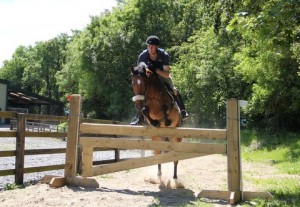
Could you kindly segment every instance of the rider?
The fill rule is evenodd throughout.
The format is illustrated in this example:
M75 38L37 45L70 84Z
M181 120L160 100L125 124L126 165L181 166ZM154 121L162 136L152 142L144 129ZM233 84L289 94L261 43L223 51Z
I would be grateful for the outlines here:
M153 73L157 73L159 78L162 82L167 84L172 90L173 94L173 96L181 112L181 117L183 121L187 120L190 116L189 115L185 109L185 107L178 90L174 87L172 80L170 76L170 71L169 54L162 49L158 47L160 41L158 37L153 35L151 35L146 39L147 49L142 52L139 56L137 62L138 65L140 62L144 62ZM138 113L132 120L130 124L133 125L137 125L142 124L144 120L143 116L139 111Z

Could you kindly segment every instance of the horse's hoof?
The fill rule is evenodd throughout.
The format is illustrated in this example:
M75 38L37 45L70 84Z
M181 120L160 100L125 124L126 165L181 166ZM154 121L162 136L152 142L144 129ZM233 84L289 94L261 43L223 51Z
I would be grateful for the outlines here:
M159 127L160 125L160 123L158 121L154 120L152 122L151 120L151 125L155 127Z
M148 178L144 178L144 181L147 182L151 183L152 184L160 184L161 182L161 178L160 177L152 178L154 177L150 177Z
M173 180L168 180L166 184L165 184L167 188L175 189L184 188L184 186L182 182L176 179L171 179Z
M168 119L166 120L165 121L165 126L170 126L172 122L172 121Z

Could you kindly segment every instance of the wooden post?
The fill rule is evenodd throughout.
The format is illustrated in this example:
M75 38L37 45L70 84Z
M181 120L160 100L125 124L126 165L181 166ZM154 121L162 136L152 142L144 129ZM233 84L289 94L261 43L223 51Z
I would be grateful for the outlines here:
M239 107L237 99L228 99L227 102L227 153L228 175L228 189L231 193L230 198L230 203L232 204L237 202L241 200L242 192L242 188L241 190L242 185L241 168L240 142L240 136L239 113Z
M76 162L77 168L77 174L82 175L82 162L83 164L82 158L83 150L81 145L79 145L81 144L77 145L77 164ZM78 143L80 143L80 135L78 138Z
M19 185L22 184L23 184L24 176L24 161L25 143L25 115L23 114L17 114L17 128L16 147L16 151L15 170L16 170L15 175L15 183Z
M80 109L81 96L77 94L73 94L75 95L71 95L70 102L69 124L68 127L67 146L66 150L65 171L66 182L75 178L76 176L76 165L77 149L79 130Z
M120 160L120 149L119 148L115 148L114 150L115 152L115 162L119 162Z
M82 158L82 176L85 177L89 177L93 176L93 147L83 147L82 150L83 155Z

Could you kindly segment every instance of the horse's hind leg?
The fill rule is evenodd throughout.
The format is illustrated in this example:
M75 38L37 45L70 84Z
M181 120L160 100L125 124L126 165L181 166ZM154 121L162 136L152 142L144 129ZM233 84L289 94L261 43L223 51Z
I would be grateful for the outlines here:
M174 189L180 188L184 188L184 187L183 183L178 180L177 171L179 161L174 161L174 168L173 175L173 179L169 180L167 183L167 187ZM182 140L179 138L174 138L176 139L172 139L169 141L174 141L179 142Z
M180 161L174 161L174 168L173 179L177 179L177 172L178 162ZM174 139L174 138L169 141L181 142L183 140L180 138L176 138Z
M156 176L152 176L147 179L144 180L153 184L161 184L161 177L162 175L161 164L158 164L157 172ZM154 153L156 155L160 154L160 151L155 150Z
M153 184L161 184L161 177L162 175L161 164L158 164L158 169L156 170L158 170L155 176L154 175L148 176L150 177L143 179L147 182L149 182ZM161 139L160 137L154 136L153 138L152 136L152 141L160 141ZM154 150L154 155L158 155L162 153L161 152L160 150Z

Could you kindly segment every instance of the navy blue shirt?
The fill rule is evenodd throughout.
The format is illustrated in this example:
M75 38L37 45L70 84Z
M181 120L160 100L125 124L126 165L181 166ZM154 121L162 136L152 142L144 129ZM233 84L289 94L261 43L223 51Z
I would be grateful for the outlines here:
M141 62L143 62L149 66L150 64L155 65L158 69L163 70L163 66L165 65L169 66L170 65L170 61L169 54L162 49L160 48L158 48L157 51L157 59L154 61L150 59L150 55L147 49L142 52L139 56L138 58L137 65Z

